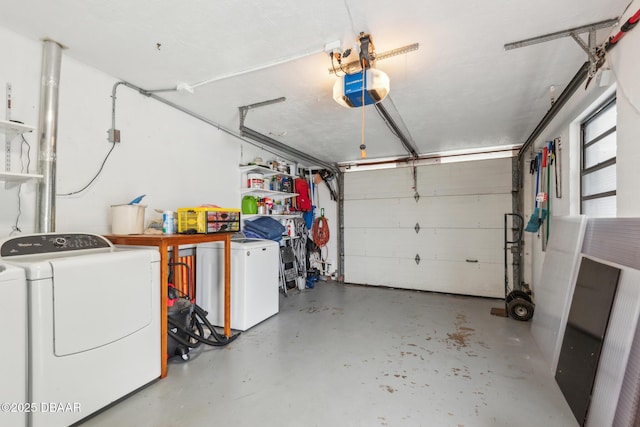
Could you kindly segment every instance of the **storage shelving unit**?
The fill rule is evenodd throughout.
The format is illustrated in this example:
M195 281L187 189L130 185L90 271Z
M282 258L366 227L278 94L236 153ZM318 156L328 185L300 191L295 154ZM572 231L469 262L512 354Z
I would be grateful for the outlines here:
M251 195L260 198L270 198L274 200L283 200L297 196L297 193L285 192L254 188L241 187L241 196ZM256 165L239 166L243 178L250 173L261 173L265 178L269 178L273 176L287 176L294 180L295 175L288 174L262 166ZM245 219L262 216L268 216L278 220L288 218L294 218L300 215L295 214L290 214L286 215L282 214L244 214L241 216ZM246 183L246 179L243 179L243 183Z
M8 189L29 181L41 179L43 175L11 172L11 144L13 139L18 135L28 133L35 131L33 127L12 121L0 120L0 134L3 134L5 139L5 164L4 171L0 171L0 181L5 182L5 188Z
M297 176L289 174L258 165L250 165L246 166L240 166L242 181L241 196L249 195L261 198L271 198L272 200L281 201L297 196L297 193L268 190L257 188L247 188L247 174L254 173L260 173L266 179L276 176L286 176L291 178L293 187L293 181ZM287 273L285 258L283 258L283 250L288 251L292 254L296 243L299 242L300 236L295 235L293 236L282 236L279 253L280 261L280 269L279 278L281 291L286 295L288 291L286 279ZM284 219L302 218L302 212L296 212L289 214L242 214L243 220L250 220L258 217L267 216L280 221ZM304 288L306 272L304 265L300 270L297 264L296 255L292 255L294 260L289 269L294 270L296 275L296 286L299 290ZM303 261L306 257L306 253L301 258Z

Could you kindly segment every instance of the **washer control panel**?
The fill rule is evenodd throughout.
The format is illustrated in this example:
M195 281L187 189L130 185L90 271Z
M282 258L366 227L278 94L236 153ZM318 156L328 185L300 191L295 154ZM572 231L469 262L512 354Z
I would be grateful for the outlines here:
M106 248L112 247L111 243L105 238L99 235L82 233L46 233L13 237L3 242L0 248L0 257L9 257L13 256L64 252L78 250Z

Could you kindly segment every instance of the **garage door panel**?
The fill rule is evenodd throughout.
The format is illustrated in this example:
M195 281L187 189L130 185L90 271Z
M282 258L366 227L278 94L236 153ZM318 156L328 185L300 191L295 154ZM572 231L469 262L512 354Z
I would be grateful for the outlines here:
M480 262L486 262L499 263L503 262L503 241L494 235L498 234L495 230L479 229L457 230L433 230L421 231L417 235L413 229L351 229L350 238L345 240L345 255L369 256L378 257L393 257L414 259L417 254L423 260L443 260L461 262L468 260L476 260ZM469 236L464 236L465 232Z
M414 228L416 221L416 214L418 207L414 199L390 199L382 201L378 200L366 199L368 200L355 200L348 203L348 209L345 209L344 218L344 222L345 228L360 228L364 227L369 228L382 228L397 227Z
M435 261L425 263L425 269L429 272L422 287L432 291L471 295L494 297L499 297L504 296L504 276L500 265L492 263L483 263L471 264L463 262Z
M466 162L443 164L436 167L426 167L418 169L418 190L421 196L435 196L481 194L502 193L509 193L511 189L511 159L496 159L477 162Z
M413 229L396 229L359 229L350 231L350 238L345 240L345 255L371 256L378 257L414 257L418 251L420 240Z
M348 203L349 209L345 209L344 216L344 223L345 227L353 227L357 228L366 227L374 227L379 226L380 218L384 218L387 222L387 226L393 224L394 219L390 213L399 210L400 199L391 199L381 203L376 200L366 199L368 200L355 200Z
M369 230L365 228L354 228L349 230L348 234L348 239L345 235L344 244L344 250L345 256L365 256L365 252L366 246L364 243L367 239L367 234Z
M511 195L503 195L459 196L429 198L426 204L426 208L417 210L417 220L421 226L430 227L441 227L450 228L454 227L471 228L495 228L502 229L504 224L503 213L511 211Z
M345 180L345 189L344 196L345 200L398 198L412 198L415 192L412 172L412 168L396 168L391 169L372 171L365 171L349 174L348 179Z
M405 288L409 288L408 284L419 282L422 275L420 267L413 259L393 257L345 257L345 265L350 265L350 267L345 269L345 281L349 283L365 284L376 286L387 286Z
M345 280L348 283L364 284L374 286L385 286L448 293L493 297L499 298L504 296L504 279L501 266L497 264L487 263L470 264L462 262L454 262L438 260L425 260L416 265L415 260L396 258L356 257L346 257Z
M487 262L498 263L503 262L503 232L492 229L437 229L431 239L429 244L437 248L437 259L456 261L477 260L481 262Z
M511 158L497 160L418 167L418 191L421 195L417 204L407 187L412 185L412 169L402 172L397 170L371 171L346 174L345 179L351 188L351 200L345 202L345 281L375 285L494 297L501 297L504 285L504 214L511 211ZM418 223L420 228L417 234L414 228ZM420 259L420 263L415 262L416 253ZM376 185L382 190L376 194Z
M504 243L504 233L503 229L478 228L440 228L436 229L421 230L420 235L424 234L425 238L429 239L431 244L435 245L441 248L452 248L465 247L474 250L493 250L497 249L502 250Z
M345 256L345 282L351 283L390 286L388 285L396 281L396 271L399 271L400 258L379 257ZM375 283L371 281L371 278L376 278Z

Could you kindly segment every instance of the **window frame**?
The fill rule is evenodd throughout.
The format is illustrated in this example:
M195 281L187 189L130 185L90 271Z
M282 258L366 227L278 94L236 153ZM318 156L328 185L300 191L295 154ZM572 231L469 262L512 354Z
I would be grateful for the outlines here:
M606 168L617 164L617 135L615 139L616 149L616 155L592 166L585 168L585 164L586 150L591 146L602 140L612 134L617 134L617 121L613 126L606 129L602 132L588 141L585 141L586 128L611 108L616 108L616 118L617 116L617 99L615 95L604 102L583 120L580 125L580 152L581 156L580 161L580 213L584 215L584 202L590 200L601 199L607 197L617 197L617 178L615 185L616 189L584 196L583 181L585 176ZM617 217L617 203L614 208Z

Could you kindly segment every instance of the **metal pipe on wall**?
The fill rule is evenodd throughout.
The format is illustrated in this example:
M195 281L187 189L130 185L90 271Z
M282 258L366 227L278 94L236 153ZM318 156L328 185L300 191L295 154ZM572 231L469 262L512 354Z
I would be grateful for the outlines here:
M525 153L532 145L581 85L588 75L590 67L590 62L586 61L578 70L572 79L544 116L519 150L518 156L513 159L512 166L512 172L513 176L512 183L512 206L513 212L523 215L524 209L524 198L522 193L524 180L524 168ZM524 271L523 273L522 251L514 255L514 286L518 289L523 285Z
M38 172L43 175L42 180L38 182L36 204L36 218L35 231L39 233L55 232L56 157L58 110L58 101L62 46L53 40L44 40L43 46L39 118L38 130L39 134L38 157Z
M553 119L581 85L588 75L590 67L590 62L586 61L577 72L557 99L541 120L521 147L518 154L518 159L522 161L526 150L534 143L536 139Z
M121 81L114 84L112 91L112 126L110 130L115 136L116 130L115 116L116 104L116 90L119 85L123 85L137 91L144 96L150 97L182 112L206 123L236 138L249 143L273 153L291 157L291 160L300 160L315 165L321 166L333 172L337 178L338 182L338 208L339 212L338 241L338 277L342 278L344 273L344 267L343 206L342 190L344 181L343 174L336 164L319 160L312 156L290 147L256 131L240 125L241 134L239 135L200 115L183 107L161 97L150 91L145 90L139 87L125 81Z
M310 155L288 146L276 140L247 127L241 126L240 128L241 136L260 142L280 152L284 155L310 164L320 166L333 172L336 174L340 172L337 165L318 159Z

